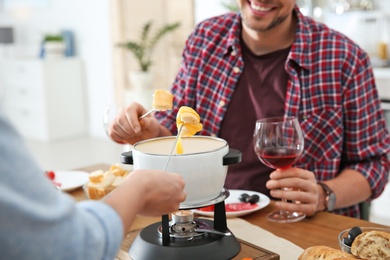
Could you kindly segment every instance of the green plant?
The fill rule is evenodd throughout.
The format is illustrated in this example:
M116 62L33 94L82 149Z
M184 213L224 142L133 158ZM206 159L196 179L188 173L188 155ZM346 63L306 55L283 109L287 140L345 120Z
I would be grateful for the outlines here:
M64 39L62 35L58 34L46 34L48 35L44 35L44 37L43 41L46 42L60 42L64 41Z
M151 32L152 22L150 21L143 26L141 33L140 39L138 42L134 41L126 41L128 42L118 44L119 47L125 48L131 52L135 57L142 71L148 71L152 63L152 53L156 45L163 36L179 27L181 23L177 22L172 24L167 24L163 26L156 31L154 35L150 35Z

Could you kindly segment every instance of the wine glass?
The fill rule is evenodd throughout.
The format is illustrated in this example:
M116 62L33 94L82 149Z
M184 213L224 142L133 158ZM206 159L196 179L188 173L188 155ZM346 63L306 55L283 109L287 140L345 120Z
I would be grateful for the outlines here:
M278 169L283 169L291 167L300 157L304 148L304 141L302 132L298 120L292 117L288 118L278 117L274 117L257 120L256 123L253 140L255 152L262 163L271 168ZM270 213L267 217L268 220L281 223L294 222L298 221L306 217L306 215L300 212L292 212L281 210ZM287 202L286 198L281 201Z
M111 140L109 134L109 127L111 123L118 114L120 112L121 108L114 104L110 104L105 107L103 115L103 128L108 138ZM127 152L131 150L132 149L130 144L123 144L123 152Z

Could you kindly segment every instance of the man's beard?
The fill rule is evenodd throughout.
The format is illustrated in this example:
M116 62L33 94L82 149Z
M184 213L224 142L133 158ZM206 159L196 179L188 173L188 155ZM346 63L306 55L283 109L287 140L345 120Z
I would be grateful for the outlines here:
M243 22L248 28L249 28L257 32L265 32L271 30L276 27L283 22L288 18L288 15L277 17L273 20L272 21L269 25L265 26L261 26L256 24L257 23L248 23L246 18L242 11L241 13ZM255 18L256 20L262 18Z

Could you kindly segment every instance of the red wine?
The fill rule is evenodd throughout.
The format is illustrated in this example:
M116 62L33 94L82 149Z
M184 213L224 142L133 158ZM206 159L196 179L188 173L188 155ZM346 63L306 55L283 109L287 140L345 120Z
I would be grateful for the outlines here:
M301 150L290 148L271 148L267 149L256 151L256 153L259 159L266 165L271 168L277 168L281 169L290 167L294 164L301 154Z

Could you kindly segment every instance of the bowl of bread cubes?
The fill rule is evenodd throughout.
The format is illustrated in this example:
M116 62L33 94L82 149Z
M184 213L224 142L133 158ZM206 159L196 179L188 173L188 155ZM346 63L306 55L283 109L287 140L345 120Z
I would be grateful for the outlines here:
M130 170L124 169L118 164L112 164L108 171L98 170L94 171L89 174L89 181L83 187L86 195L88 199L95 200L99 200L109 193L121 184L125 178L130 172Z
M356 226L349 229L344 230L339 234L338 238L338 242L341 250L361 259L390 259L390 228L368 227L362 227Z

